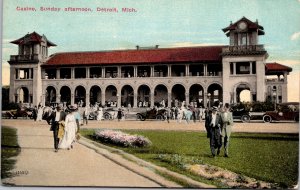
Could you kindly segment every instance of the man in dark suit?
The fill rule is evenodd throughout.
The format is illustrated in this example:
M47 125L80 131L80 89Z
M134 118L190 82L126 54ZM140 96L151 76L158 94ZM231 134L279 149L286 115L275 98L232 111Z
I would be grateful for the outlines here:
M215 157L216 154L215 151L217 148L217 155L219 155L221 146L222 146L221 137L221 133L222 119L221 115L217 112L217 107L213 107L211 113L210 111L207 115L205 122L205 127L207 131L207 137L210 138L210 147L212 155L212 157Z
M58 147L59 141L60 139L58 138L59 124L61 122L65 120L66 114L62 109L62 106L59 105L56 107L56 111L52 113L52 121L50 131L53 131L54 142L54 146L55 152L58 152Z

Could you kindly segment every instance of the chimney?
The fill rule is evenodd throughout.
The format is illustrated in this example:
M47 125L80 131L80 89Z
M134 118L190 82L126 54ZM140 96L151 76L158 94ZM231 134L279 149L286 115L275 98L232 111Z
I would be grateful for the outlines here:
M136 46L137 50L139 50L139 46L138 45Z

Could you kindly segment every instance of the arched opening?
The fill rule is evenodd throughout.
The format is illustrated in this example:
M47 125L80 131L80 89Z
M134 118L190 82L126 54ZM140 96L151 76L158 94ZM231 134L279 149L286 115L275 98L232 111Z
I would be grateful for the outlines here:
M51 103L56 103L56 89L54 87L50 86L49 85L46 89L45 98L45 105L51 105Z
M177 84L173 86L172 91L172 105L173 103L175 104L171 106L174 106L178 107L185 106L185 95L186 91L183 85L179 84Z
M251 93L250 88L248 84L239 84L236 89L236 102L239 103L245 101L245 102L249 101L250 103L251 99Z
M117 101L119 94L117 94L117 88L115 86L111 85L110 85L106 88L105 93L105 106L110 107L117 107Z
M69 87L65 86L63 86L60 91L61 98L61 102L65 104L63 105L70 105L71 103L71 91Z
M245 89L241 91L240 94L240 101L243 102L250 102L251 100L251 94L250 90Z
M121 105L125 107L131 107L133 106L134 92L132 87L128 85L126 85L122 88L121 93Z
M151 103L150 105L150 88L146 85L141 85L138 89L138 93L137 97L138 107L150 107Z
M85 107L86 101L86 91L84 87L82 86L77 86L75 90L75 103L78 104L79 107Z
M203 87L199 84L195 84L191 86L189 90L189 96L190 104L194 106L195 107L204 106L203 103L204 95L204 91Z
M220 103L223 102L223 92L222 87L218 84L212 84L208 87L207 98L207 105L208 107L215 106L219 106Z
M100 104L101 106L101 91L100 87L95 85L96 86L92 86L90 90L90 104L95 105L96 103L96 102Z
M26 87L22 87L18 90L19 102L20 103L29 103L29 91Z
M154 105L155 105L159 107L166 107L168 104L168 91L166 86L164 85L158 85L155 87L154 94Z

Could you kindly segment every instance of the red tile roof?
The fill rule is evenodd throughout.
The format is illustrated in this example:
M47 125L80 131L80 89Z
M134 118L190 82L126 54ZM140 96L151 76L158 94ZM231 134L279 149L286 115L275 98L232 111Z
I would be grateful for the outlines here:
M222 58L220 55L222 51L222 46L203 46L199 47L172 48L133 50L120 50L112 51L90 52L74 52L58 53L51 56L43 66L69 65L91 65L126 64L136 64L147 63L152 64L159 63L194 62L221 62Z
M280 71L284 71L291 72L292 70L292 68L275 62L273 63L266 63L266 72L271 72Z

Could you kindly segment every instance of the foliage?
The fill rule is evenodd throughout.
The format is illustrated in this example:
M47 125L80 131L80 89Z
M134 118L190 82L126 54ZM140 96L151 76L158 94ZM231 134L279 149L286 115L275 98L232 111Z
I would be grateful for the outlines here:
M118 131L104 129L100 130L96 130L94 134L94 138L103 142L107 143L121 146L126 147L146 147L151 145L151 141L148 139L142 136L136 135L131 135Z
M3 104L2 105L2 110L13 110L20 109L20 105L18 103L10 102L11 103Z
M12 158L15 157L20 153L20 148L17 142L16 129L14 129L6 127L2 127L1 132L1 177L2 179L12 177L13 175L11 172L12 168L13 169L16 162L16 160Z
M274 108L274 103L270 101L261 102L257 101L254 102L241 102L238 104L232 105L232 108L235 109L245 109L246 111L259 112L263 112L276 110Z

